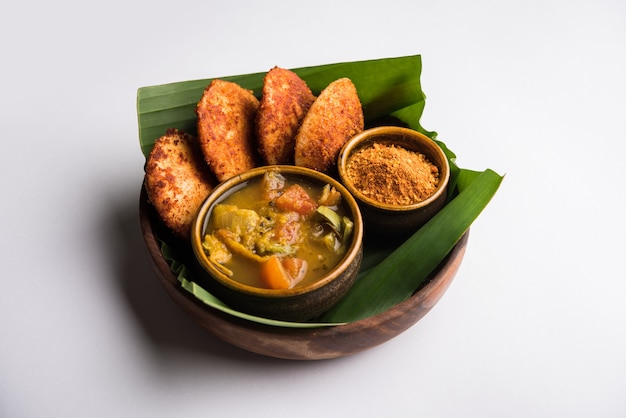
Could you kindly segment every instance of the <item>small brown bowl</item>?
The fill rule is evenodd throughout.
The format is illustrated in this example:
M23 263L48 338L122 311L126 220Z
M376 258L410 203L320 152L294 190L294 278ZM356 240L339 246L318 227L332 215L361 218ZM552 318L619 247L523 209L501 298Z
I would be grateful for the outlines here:
M343 297L354 283L361 264L363 227L361 216L357 203L349 192L336 180L324 174L307 168L292 166L266 166L253 169L233 177L217 186L201 206L192 227L191 245L198 262L210 277L211 291L219 298L234 308L246 313L273 319L288 321L304 321L314 318L327 311ZM243 188L251 181L261 178L270 170L283 175L287 179L322 186L329 184L342 194L342 204L347 215L355 224L344 256L335 267L319 279L311 283L287 289L268 289L245 284L231 278L210 261L202 246L205 231L215 205L234 192Z
M366 232L375 235L389 237L404 237L411 234L421 227L445 205L447 196L447 188L450 175L449 163L443 151L436 142L419 132L408 128L392 126L383 126L365 130L352 138L344 145L339 154L337 167L341 181L357 200L362 214ZM424 200L417 203L406 205L398 205L379 202L367 196L357 188L347 173L347 167L350 160L357 151L371 146L376 143L386 145L396 145L412 151L421 153L433 164L437 166L439 173L439 180L434 193Z

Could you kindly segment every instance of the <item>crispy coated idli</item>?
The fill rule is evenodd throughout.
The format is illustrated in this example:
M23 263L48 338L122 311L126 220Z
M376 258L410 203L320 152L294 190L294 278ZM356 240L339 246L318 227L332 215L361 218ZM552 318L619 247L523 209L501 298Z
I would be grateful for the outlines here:
M223 181L233 176L256 166L258 158L256 152L254 127L259 104L258 100L251 91L243 88L236 83L215 79L208 85L196 107L198 134L203 155L206 161L219 181Z
M305 81L292 71L274 66L265 76L263 84L262 95L256 121L258 148L260 154L266 164L294 164L295 136L304 118L315 98Z
M341 148L349 138L362 131L364 127L364 118L361 103L354 85L349 78L341 78L329 84L320 94L311 106L304 119L295 138L295 165L307 167L323 172L327 172L336 165L336 159Z
M192 221L200 206L214 187L216 181L202 157L197 139L189 134L173 129L169 129L166 134L157 139L146 163L144 184L150 202L166 226L178 236L186 239L190 237Z

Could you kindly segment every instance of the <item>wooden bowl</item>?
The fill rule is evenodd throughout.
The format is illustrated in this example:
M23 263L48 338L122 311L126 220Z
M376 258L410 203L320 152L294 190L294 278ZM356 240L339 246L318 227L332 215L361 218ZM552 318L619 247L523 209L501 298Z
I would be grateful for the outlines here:
M316 360L337 358L354 354L379 345L397 336L412 326L431 310L445 292L458 271L464 255L468 239L467 232L433 273L432 278L409 299L380 314L344 325L318 328L285 328L261 324L234 317L205 305L181 287L176 276L171 271L169 265L161 253L157 235L163 228L147 199L146 189L142 189L140 200L140 223L145 244L152 261L153 267L160 282L166 291L179 306L198 323L216 337L239 348L268 357L295 360Z

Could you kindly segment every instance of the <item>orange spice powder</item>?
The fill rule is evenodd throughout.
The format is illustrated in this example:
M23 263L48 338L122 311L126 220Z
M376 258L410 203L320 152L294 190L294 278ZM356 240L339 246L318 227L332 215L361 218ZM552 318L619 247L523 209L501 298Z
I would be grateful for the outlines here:
M356 151L349 159L346 166L346 173L349 179L359 191L369 198L379 202L394 205L408 205L418 203L430 197L436 190L439 180L439 172L438 167L429 161L423 154L409 150L400 146L376 143Z

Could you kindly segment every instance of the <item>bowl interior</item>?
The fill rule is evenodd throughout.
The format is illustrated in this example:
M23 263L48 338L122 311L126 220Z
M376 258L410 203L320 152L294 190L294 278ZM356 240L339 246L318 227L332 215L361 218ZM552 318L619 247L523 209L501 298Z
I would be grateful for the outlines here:
M308 293L320 288L335 280L347 269L357 256L361 247L363 232L363 226L359 207L350 193L341 183L326 175L307 168L292 166L266 166L249 170L226 181L217 186L202 205L193 224L192 235L192 248L201 266L217 281L228 288L245 294L269 298L280 298L291 297ZM269 170L273 170L293 180L301 180L322 186L328 183L342 194L342 205L354 223L354 227L349 245L340 262L321 278L309 284L288 289L268 289L244 284L231 278L220 270L208 258L202 247L203 236L209 222L213 208L231 194L243 188L251 181L261 177Z

